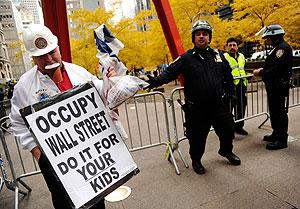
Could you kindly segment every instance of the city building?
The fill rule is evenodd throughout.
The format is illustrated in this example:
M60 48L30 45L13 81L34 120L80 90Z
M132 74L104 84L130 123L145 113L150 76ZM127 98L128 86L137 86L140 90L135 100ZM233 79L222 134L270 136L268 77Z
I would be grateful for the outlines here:
M44 24L43 13L42 14L41 2L38 0L12 0L12 1L20 13L22 18L23 26L26 28L27 25L32 23L39 24Z
M8 52L7 47L7 43L6 43L1 22L2 22L1 19L3 18L0 18L0 83L8 80L13 79L13 74L12 76L11 68L9 60Z
M149 10L151 9L151 1L149 0L136 0L136 14L140 12L140 11Z
M104 0L83 0L82 3L82 8L93 11L97 8L101 8L105 9L105 7Z
M11 70L12 74L12 78L17 79L25 72L31 68L32 65L29 54L25 53L24 47L20 40L22 40L22 33L23 29L22 18L20 13L15 6L11 0L0 0L0 16L2 19L2 24L3 32L7 45L7 50L10 62Z
M118 22L123 19L126 18L133 18L136 14L136 0L105 0L105 9L108 11L112 11L114 12L114 16L112 19L113 22Z
M135 13L137 14L141 12L142 11L151 10L151 1L149 0L136 0ZM146 17L145 18L145 24L139 25L137 26L137 30L140 31L147 31L149 27L149 24L147 24L147 21L151 20L155 18L157 18L153 15L155 14L152 14Z
M229 4L225 4L227 5L224 5L217 9L216 12L218 14L219 18L223 20L227 19L231 19L233 15L233 12L231 6Z
M66 0L66 2L67 14L70 15L74 12L73 11L80 9L86 9L92 11L96 10L97 8L101 8L105 9L105 7L104 0ZM69 18L68 20L69 24L69 27L72 28L74 27L74 23L73 23L72 19Z

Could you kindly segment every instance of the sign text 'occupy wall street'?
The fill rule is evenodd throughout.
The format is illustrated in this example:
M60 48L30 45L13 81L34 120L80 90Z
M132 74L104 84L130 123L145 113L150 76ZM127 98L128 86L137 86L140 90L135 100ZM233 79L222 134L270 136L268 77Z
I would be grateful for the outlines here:
M137 168L128 150L110 118L96 89L92 87L79 92L66 92L70 95L65 96L63 100L60 98L54 98L51 105L41 108L34 108L35 112L26 116L25 117L31 129L34 134L56 173L61 180L72 201L76 207L80 207L126 176Z

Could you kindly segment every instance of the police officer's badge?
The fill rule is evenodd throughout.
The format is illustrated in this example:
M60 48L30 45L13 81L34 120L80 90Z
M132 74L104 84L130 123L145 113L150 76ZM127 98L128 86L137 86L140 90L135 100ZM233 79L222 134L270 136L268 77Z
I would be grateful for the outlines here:
M216 62L222 62L222 59L221 59L219 51L216 49L214 49L214 52L216 52L215 59Z
M222 60L219 53L217 55L216 53L215 60L217 62L222 62Z
M279 58L284 54L284 50L282 49L280 49L276 51L276 57Z
M40 37L35 40L35 44L38 49L43 49L47 47L47 42L44 38Z

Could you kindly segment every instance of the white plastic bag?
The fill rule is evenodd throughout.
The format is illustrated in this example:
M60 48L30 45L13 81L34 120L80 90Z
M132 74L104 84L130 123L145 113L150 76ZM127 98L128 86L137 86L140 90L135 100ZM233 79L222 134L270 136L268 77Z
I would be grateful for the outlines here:
M108 106L111 110L115 108L124 102L129 98L133 96L137 91L142 89L150 85L146 82L138 78L133 76L126 75L124 76L119 76L111 77L109 78L109 82L111 86L108 91L107 94L107 98Z
M114 123L117 130L120 134L122 136L123 140L127 140L128 138L128 136L119 118L119 116L117 112L114 111L116 110L110 110L109 113L112 119L112 120Z

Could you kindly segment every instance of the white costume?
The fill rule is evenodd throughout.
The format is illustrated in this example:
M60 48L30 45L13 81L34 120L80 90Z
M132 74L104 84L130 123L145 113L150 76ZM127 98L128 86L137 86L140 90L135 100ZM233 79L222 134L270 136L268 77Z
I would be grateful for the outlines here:
M60 93L60 91L56 85L48 75L44 75L38 70L36 65L34 67L24 74L23 74L18 82L14 88L14 92L13 96L11 100L11 112L9 116L12 124L12 128L16 137L17 137L23 149L26 149L30 151L37 146L37 144L31 134L21 116L19 110L25 107L45 99L56 94ZM64 67L73 86L73 87L87 82L91 80L102 95L101 87L102 89L102 80L100 80L96 77L91 74L84 68L74 64L63 62Z

